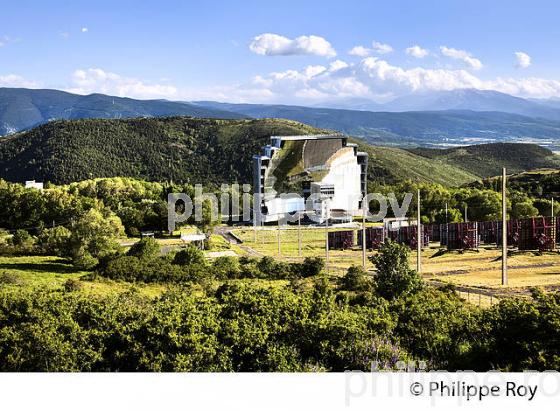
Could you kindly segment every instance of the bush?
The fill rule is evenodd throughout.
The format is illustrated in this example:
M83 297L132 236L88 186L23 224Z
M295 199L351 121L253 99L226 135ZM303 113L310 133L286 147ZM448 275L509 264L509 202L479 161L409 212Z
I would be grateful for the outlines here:
M293 270L291 266L285 263L276 261L271 257L266 256L257 261L256 267L258 270L257 277L265 279L285 279L291 277Z
M453 291L444 291L433 288L426 288L416 293L411 294L398 300L393 307L398 319L396 331L402 345L414 356L428 361L431 368L451 370L458 369L471 369L468 367L463 367L465 363L464 354L470 350L472 344L477 338L479 318L479 309L470 304L466 303Z
M217 279L230 279L239 278L240 274L240 266L238 261L236 257L224 256L226 257L219 257L214 260L212 264L212 268L213 276Z
M358 266L351 266L347 271L346 275L341 279L340 283L341 289L349 291L363 291L369 289L371 282L368 278L367 274L363 268Z
M100 276L116 280L122 280L131 282L162 283L197 282L202 280L209 276L206 268L200 265L191 265L184 267L173 263L168 259L164 257L160 257L149 259L144 258L142 259L132 256L119 256L107 261L104 265L99 267L98 272Z
M65 291L69 292L73 292L82 290L84 286L82 282L77 279L71 278L67 280L66 280L64 284L64 287Z
M0 284L13 285L21 285L25 283L25 281L20 277L16 274L11 272L4 272L0 273Z
M54 255L64 257L69 255L69 240L71 235L71 231L63 226L58 226L53 228L44 229L38 237L38 245L42 252L49 255Z
M131 247L127 253L127 255L137 257L143 259L151 259L156 257L160 255L160 246L157 240L153 238L148 237L142 239L131 246Z
M190 245L175 254L173 261L173 263L179 265L183 266L200 265L205 265L206 262L203 251L202 251L194 246Z
M30 235L28 231L20 229L16 231L8 242L12 249L9 253L13 253L23 255L35 253L36 251L35 247L36 243L36 238Z
M300 276L305 278L319 275L324 268L325 267L325 263L323 259L319 257L306 257L303 262L297 266L296 271Z
M376 266L377 271L374 280L375 290L378 295L386 299L391 300L416 291L420 289L422 285L421 277L414 270L410 269L408 259L410 250L406 245L402 245L391 241L388 241L381 245L377 255L370 257L371 262Z

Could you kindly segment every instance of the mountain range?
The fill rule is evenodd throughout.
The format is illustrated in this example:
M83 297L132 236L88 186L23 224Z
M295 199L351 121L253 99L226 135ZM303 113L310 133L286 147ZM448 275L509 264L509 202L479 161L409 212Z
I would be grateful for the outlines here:
M83 96L56 90L43 90L0 88L0 135L10 134L58 119L162 117L179 115L195 117L232 119L247 118L283 118L301 122L316 127L339 131L349 135L359 137L372 144L406 147L448 147L480 143L501 142L533 142L556 151L560 149L560 100L535 100L523 99L499 92L470 89L412 94L384 104L376 104L363 99L348 100L347 105L364 109L352 109L263 104L235 104L210 101L178 102L163 100L139 100L96 94Z
M243 115L200 106L188 103L174 102L163 100L137 100L129 98L114 97L101 94L79 95L57 90L48 90L17 88L0 88L0 135L21 131L57 119L114 118L157 117L179 115L214 118L243 118Z

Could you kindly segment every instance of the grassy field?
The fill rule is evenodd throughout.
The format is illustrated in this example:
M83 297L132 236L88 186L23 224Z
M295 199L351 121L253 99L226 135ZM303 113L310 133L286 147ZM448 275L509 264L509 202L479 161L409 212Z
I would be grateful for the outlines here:
M547 287L560 286L560 253L539 254L535 252L518 252L511 249L508 261L508 286L501 286L501 250L493 246L482 247L477 251L441 253L438 244L432 243L430 247L422 252L423 275L425 280L440 283L451 283L461 288L464 287L497 295L526 292L528 288L536 286ZM298 231L294 228L285 229L280 231L281 248L278 252L278 230L272 229L258 230L256 243L253 229L239 229L234 231L244 242L243 247L263 256L271 256L287 261L297 261L306 256L315 256L326 257L325 241L326 233L324 229L312 228L301 228L301 257L298 251ZM336 250L329 250L329 275L342 276L350 265L362 265L362 253L360 249L342 251ZM416 267L416 252L412 251L410 257L411 266ZM373 265L368 261L366 267L373 272ZM375 252L367 252L370 257Z
M511 249L508 259L508 272L509 282L507 286L501 286L501 250L491 246L481 247L478 251L460 252L442 252L438 245L433 243L428 249L422 251L423 278L436 286L453 284L466 300L484 306L492 304L500 297L516 294L525 295L531 287L560 288L560 253L519 252ZM89 272L77 270L65 259L47 256L0 256L0 281L6 286L63 289L68 279L79 279L83 286L82 291L94 294L105 294L113 292L122 292L134 289L147 296L157 296L166 290L166 286L155 284L134 284L103 279L89 280ZM288 262L302 261L304 257L326 257L325 240L327 231L323 228L305 228L301 228L301 255L298 246L298 228L287 228L279 231L271 227L257 230L256 241L254 232L251 228L237 229L232 231L245 242L239 245L229 244L221 235L212 235L213 247L210 252L232 250L238 255L246 255L254 257L270 256ZM343 275L350 265L362 265L362 253L360 249L344 250L329 250L328 274L334 279ZM416 252L412 251L410 255L410 263L413 268L416 262ZM374 267L368 259L366 266L369 272L373 273ZM278 246L278 234L280 234L280 253ZM376 253L367 252L368 257ZM273 286L280 286L278 280ZM270 281L265 281L268 287Z
M1 256L0 261L0 280L4 285L18 287L63 289L66 282L70 279L82 279L91 273L75 269L66 259L49 256ZM125 282L118 282L104 279L98 280L79 280L83 287L82 291L92 294L105 294L113 292L124 292L134 288L146 296L156 296L165 290L165 286L154 284L133 284Z

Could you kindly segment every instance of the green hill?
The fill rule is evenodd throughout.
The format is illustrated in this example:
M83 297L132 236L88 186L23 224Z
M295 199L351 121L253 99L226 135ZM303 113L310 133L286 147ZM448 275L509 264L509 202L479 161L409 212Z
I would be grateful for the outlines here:
M30 179L64 183L99 177L125 176L155 180L172 180L193 183L252 182L251 156L260 151L261 146L267 143L271 135L282 135L316 133L322 131L303 124L288 120L267 119L255 120L224 120L172 117L117 120L92 119L54 122L0 140L0 178L19 182ZM383 183L391 183L407 178L428 182L435 182L450 186L471 182L477 177L441 161L433 161L400 149L368 146L360 141L354 141L370 154L370 179Z
M515 174L508 174L507 181L508 188L526 193L530 196L536 198L541 198L549 200L551 198L560 199L560 169L539 169ZM501 185L501 178L497 177L491 177L476 182L470 185L499 190Z
M287 135L316 133L324 131L294 121L275 119L238 119L228 120L181 117L163 118L117 119L87 119L67 121L55 121L0 140L0 178L18 182L33 179L61 184L93 178L118 176L139 178L156 181L173 180L177 182L212 184L237 182L252 183L252 155L259 152L271 135ZM496 144L449 150L412 150L372 146L360 140L352 140L360 145L360 149L370 154L369 179L376 182L390 184L406 179L456 186L475 181L481 176L497 175L506 160L509 168L521 171L556 164L555 158L550 151L531 145L522 146L513 144L519 155L511 155L512 147L506 144Z
M28 131L0 139L0 178L19 182L30 179L64 184L91 178L121 176L140 178L157 181L172 180L190 183L217 184L224 182L252 182L252 155L259 152L271 135L286 135L314 133L319 131L303 124L287 120L223 120L180 117L117 120L89 119L51 122Z
M360 146L360 150L367 152L369 154L368 177L369 181L375 181L386 184L392 184L405 179L409 179L417 181L437 183L447 186L457 186L472 182L478 179L476 175L439 159L430 159L399 148L373 146L356 141Z
M408 151L432 160L439 160L480 177L484 178L501 174L502 168L506 167L509 173L516 173L539 168L553 168L560 167L560 158L550 150L534 144L508 143L493 143L452 148L440 150L441 149L416 148Z

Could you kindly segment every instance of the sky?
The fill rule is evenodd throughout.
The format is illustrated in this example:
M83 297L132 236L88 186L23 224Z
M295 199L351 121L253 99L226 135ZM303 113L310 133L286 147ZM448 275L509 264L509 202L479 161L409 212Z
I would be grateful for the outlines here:
M362 100L382 103L409 94L465 88L491 89L522 97L543 98L560 98L559 1L527 1L478 0L462 1L356 1L352 0L294 1L118 1L56 1L0 0L0 87L54 88L81 94L98 92L141 99L210 100L238 102L303 104L308 105Z

